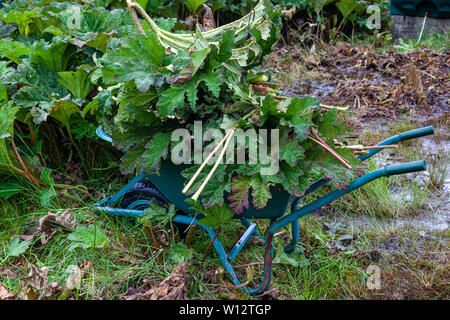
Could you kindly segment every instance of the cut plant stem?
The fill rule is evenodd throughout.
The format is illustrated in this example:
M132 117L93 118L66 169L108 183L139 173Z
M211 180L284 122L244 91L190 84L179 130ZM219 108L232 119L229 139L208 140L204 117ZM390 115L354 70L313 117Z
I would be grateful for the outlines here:
M205 179L200 187L197 191L192 198L196 202L201 193L217 168L221 161L228 146L230 141L232 140L233 136L237 123L230 129L230 134L227 138L224 146L216 162L206 178Z
M218 144L203 162L194 175L189 181L188 183L182 191L184 195L189 189L192 185L197 177L201 172L208 162L212 157L220 148L224 142L225 141L226 141L234 130L237 125L237 121L232 127L221 140L220 140Z
M353 169L352 168L348 163L348 160L347 160L343 158L330 147L328 145L321 142L310 136L307 136L307 138L316 143L322 147L327 151L330 153L339 161L346 167L349 169Z
M328 105L320 103L320 107L328 109L336 109L340 111L345 111L349 109L349 106L345 107L341 107Z
M33 146L36 146L36 140L33 128L31 122L32 121L27 121L27 123L30 133L31 139Z
M354 145L350 145L348 146L336 147L339 148L343 148L357 150L361 150L378 149L382 149L389 148L391 149L398 148L398 145L386 145L372 146Z
M239 122L238 120L230 129L225 136L219 143L213 151L208 156L194 175L190 180L182 192L186 193L191 186L198 175L202 171L204 167L211 158L218 150L221 145L225 140L225 145L219 157L211 171L199 189L196 193L192 198L196 201L198 197L214 172L218 166L218 165L223 157L223 155L228 146L228 145L232 138L232 133L233 135L235 129ZM254 109L242 117L239 121L244 121L250 117L253 113L258 110Z
M323 141L317 134L313 128L311 128L310 131L314 136L315 138L312 137L308 135L307 138L316 143L322 147L334 156L339 161L345 166L349 169L353 168L349 165L349 161L341 156L334 150Z
M41 183L40 183L31 175L21 157L17 149L13 139L10 140L10 141L16 156L19 162L23 169L23 170L30 180L32 182L40 189L41 189Z
M153 241L156 248L159 249L160 247L157 242L153 232L152 229L152 225L148 226L150 227L147 227L149 230Z
M140 22L134 7L133 3L129 0L127 0L127 5L131 16L140 34L145 34L145 32Z
M314 128L310 128L310 132L312 133L315 138L316 139L329 151L336 157L340 158L343 161L347 163L349 163L349 161L340 155L334 150L329 146L327 145L325 141L324 141L319 137L317 132Z
M203 265L206 259L207 254L211 246L217 237L220 231L220 227L218 227L216 232L215 235L209 244L206 250L202 260L202 265Z

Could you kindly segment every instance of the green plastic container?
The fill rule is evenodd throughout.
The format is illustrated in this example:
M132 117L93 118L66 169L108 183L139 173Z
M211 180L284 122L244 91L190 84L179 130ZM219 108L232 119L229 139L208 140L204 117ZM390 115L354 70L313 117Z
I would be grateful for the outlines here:
M390 11L391 15L401 15L421 17L425 16L425 13L428 12L428 17L437 18L442 18L446 19L450 18L450 0L425 0L427 1L419 0L391 0L390 5Z

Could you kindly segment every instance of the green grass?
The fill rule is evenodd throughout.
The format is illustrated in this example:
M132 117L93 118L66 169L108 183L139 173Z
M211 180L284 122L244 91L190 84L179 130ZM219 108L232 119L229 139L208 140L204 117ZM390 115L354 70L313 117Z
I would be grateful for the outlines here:
M0 280L6 288L15 294L20 294L23 290L20 279L26 278L32 264L38 267L46 266L49 270L49 283L56 281L63 285L69 276L68 267L84 261L91 261L91 266L82 281L79 289L72 292L69 299L116 299L125 294L129 288L139 289L145 285L144 281L160 281L171 274L174 263L168 259L168 248L156 254L151 253L154 246L150 238L139 225L131 226L120 218L92 214L91 206L85 206L86 202L81 202L72 211L79 225L95 224L107 233L112 248L107 249L95 248L69 250L72 243L64 233L59 233L48 243L42 247L29 249L17 259L9 259L2 267L10 267L20 275L15 280L1 275ZM330 222L336 214L347 217L346 211L339 206L333 206L330 217L313 215L303 218L300 225L301 237L299 246L303 251L303 259L308 263L297 267L287 264L276 263L273 268L272 287L280 290L279 299L356 299L366 297L372 293L365 287L367 262L361 258L375 243L379 243L393 231L382 231L383 227L351 231L338 227L332 232L324 230L324 222ZM204 267L200 263L210 239L203 230L196 229L192 242L193 257L190 261L192 266L189 276L189 290L188 297L192 299L259 299L259 297L251 297L238 290L232 290L225 284L230 282L228 278L221 270L220 262L214 250L209 251ZM8 238L15 234L23 234L28 225L49 212L61 214L65 209L40 209L37 200L25 201L23 196L17 196L7 201L0 201L2 212L0 216L0 232L3 248ZM237 257L235 264L244 264L263 261L263 246L247 245ZM369 199L366 194L362 198L353 193L347 205L355 210L363 208L380 208L383 199L373 197L368 206L363 203L361 199ZM220 236L225 248L230 249L238 238L237 230L239 223L233 222L225 227ZM356 234L356 240L349 248L349 252L336 252L333 248L333 242L338 236L350 233ZM290 241L290 228L285 227L274 242L274 248L281 247ZM372 191L365 190L360 192L374 192L388 186L385 180L379 185L368 184ZM254 266L255 276L252 284L258 284L262 273L262 266ZM359 211L359 215L387 217L384 213L363 212ZM236 270L243 282L246 278L246 268L240 268ZM412 256L399 256L395 258L410 263ZM426 277L424 271L416 270L418 277ZM399 272L397 267L384 270L384 272ZM258 222L261 229L265 229L267 222ZM78 197L73 197L70 201L75 202ZM443 272L435 268L436 272Z
M27 276L32 264L38 267L46 266L49 270L49 283L56 281L63 285L69 275L68 268L84 261L91 261L91 266L82 281L80 289L71 293L70 299L116 299L126 293L130 287L139 289L144 283L142 279L160 281L170 274L175 264L168 259L168 248L154 256L151 252L155 245L139 225L131 227L120 218L92 214L92 207L80 207L71 211L77 220L78 225L94 224L104 230L109 239L110 248L95 248L69 250L72 243L65 233L57 233L55 237L42 247L37 248L31 247L19 258L9 258L2 267L10 267L20 275L15 280L1 275L0 280L9 291L19 295L23 290L20 280ZM304 238L310 240L301 244L307 248L307 258L312 262L308 267L296 268L288 265L278 264L274 265L273 284L283 292L282 297L293 299L314 299L347 297L355 297L351 293L355 278L360 279L362 274L352 259L345 256L330 255L328 246L329 236L317 229L317 225L309 227L309 222L301 226L310 234ZM230 281L226 275L215 276L221 265L216 253L211 248L203 267L199 265L210 239L203 230L196 229L192 243L193 257L191 261L193 268L189 276L189 297L195 299L215 299L230 297L229 290L223 285ZM24 203L21 208L13 205L20 197L8 203L0 202L4 209L0 217L0 223L3 248L11 235L24 233L28 226L49 212L60 214L66 209L37 210L25 213L31 209ZM246 246L235 261L236 265L263 261L264 248L260 246ZM236 221L224 228L220 235L223 245L229 250L239 238L236 230L239 225ZM248 299L254 298L232 289L233 296ZM236 269L243 282L246 278L245 268ZM281 245L283 240L281 236L275 240L275 247ZM262 275L256 267L255 282ZM342 284L346 284L345 294L341 290ZM266 223L262 222L261 227L265 229Z
M385 33L377 33L373 35L365 35L361 37L348 38L349 42L356 46L370 46L376 53L384 53L392 51L396 51L402 53L407 53L422 48L423 45L435 51L444 52L450 48L450 32L442 33L444 34L436 33L423 34L419 43L417 38L413 39L399 39L396 43L392 41L392 37L389 33L383 32Z
M274 267L274 283L283 292L287 293L290 299L305 299L309 300L324 299L353 299L357 297L364 286L364 270L353 257L351 253L337 253L333 251L333 239L335 235L331 233L326 233L323 228L322 219L312 216L302 218L300 227L301 233L300 245L305 251L306 266L295 267L287 264L276 264Z
M434 33L423 35L419 43L416 39L410 39L406 40L400 39L399 40L398 44L394 45L394 49L399 52L404 53L409 52L422 47L425 46L433 50L442 52L448 50L450 47L450 31L443 34Z

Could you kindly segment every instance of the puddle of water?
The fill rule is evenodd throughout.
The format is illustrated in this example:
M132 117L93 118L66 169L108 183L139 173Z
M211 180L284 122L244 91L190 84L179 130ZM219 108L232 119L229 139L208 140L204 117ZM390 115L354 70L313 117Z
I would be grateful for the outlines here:
M439 213L435 213L435 214L424 216L415 217L414 219L396 219L395 223L397 227L408 226L413 227L417 229L422 229L430 231L443 231L448 230L450 221L450 215L446 214Z
M325 82L318 80L306 80L302 81L296 82L293 86L289 87L284 90L284 94L288 96L297 96L301 98L305 96L310 96L316 99L321 96L325 96L334 91L336 86L336 81Z
M429 196L425 200L423 213L416 216L387 219L375 219L365 216L335 217L339 223L345 224L348 228L367 228L371 229L404 227L407 226L419 230L424 230L428 232L437 231L445 231L449 229L450 221L450 170L447 170L445 180L442 189L438 190L432 190ZM422 157L426 160L435 155L445 155L448 157L450 149L450 141L446 140L438 142L432 137L422 137L416 146L411 146L411 148L419 147ZM408 162L408 160L402 159L400 152L392 153L387 150L377 154L372 158L377 168L380 168L386 165L393 165ZM432 164L428 163L428 171L423 171L416 173L411 173L400 176L404 179L407 179L418 188L425 188L429 181L430 177L429 169ZM414 201L414 191L412 188L400 187L393 187L390 191L393 201L406 202Z

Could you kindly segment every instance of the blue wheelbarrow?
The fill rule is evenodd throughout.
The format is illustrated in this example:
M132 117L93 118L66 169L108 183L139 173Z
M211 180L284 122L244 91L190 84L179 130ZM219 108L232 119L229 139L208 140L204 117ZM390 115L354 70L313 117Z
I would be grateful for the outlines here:
M368 173L352 181L345 189L333 191L305 205L301 205L301 200L307 195L327 184L330 180L323 177L312 183L301 197L295 198L285 191L272 188L272 197L268 202L265 208L258 210L251 205L235 218L240 220L246 229L231 251L227 253L215 231L211 228L198 222L202 215L193 211L185 201L187 197L182 193L185 181L181 174L187 165L175 165L169 160L161 162L159 175L152 175L142 174L135 177L115 195L107 197L94 205L97 212L126 217L137 217L143 214L144 209L148 207L150 202L155 202L161 205L172 203L184 214L177 214L172 218L173 222L188 225L196 225L202 227L209 235L224 268L233 283L247 293L252 294L263 294L268 288L271 281L273 253L273 238L278 229L291 223L292 231L292 240L284 249L286 253L293 251L299 240L299 219L307 214L312 212L378 178L388 176L426 170L426 164L423 160L398 165L386 166ZM250 219L269 219L270 223L265 236L264 270L261 284L255 288L250 288L242 285L236 274L232 262L252 235L260 236L256 229L256 223L252 223ZM423 136L433 134L433 128L430 126L401 133L391 137L379 143L378 146L388 145ZM97 136L112 143L112 138L105 133L100 126L97 130ZM364 156L358 156L362 162L383 149L372 149ZM291 213L284 215L289 203L291 207Z

